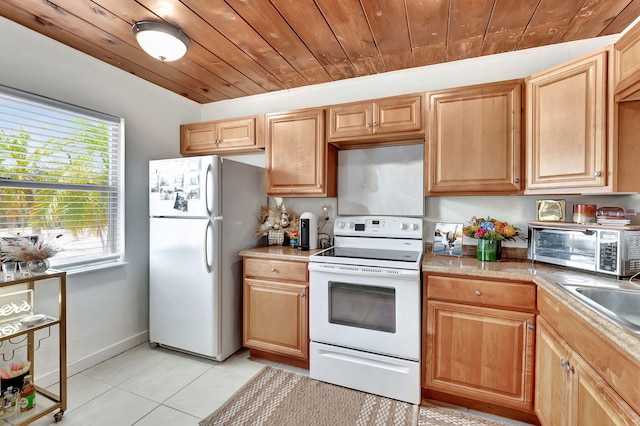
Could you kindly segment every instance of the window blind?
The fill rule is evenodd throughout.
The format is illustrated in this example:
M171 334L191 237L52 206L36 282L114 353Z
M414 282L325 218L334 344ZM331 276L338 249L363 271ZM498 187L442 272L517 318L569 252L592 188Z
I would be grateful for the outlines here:
M54 267L86 266L98 263L119 261L123 254L123 176L124 120L119 118L0 85L0 236L8 237L37 235L41 241L49 242L62 250L49 260Z

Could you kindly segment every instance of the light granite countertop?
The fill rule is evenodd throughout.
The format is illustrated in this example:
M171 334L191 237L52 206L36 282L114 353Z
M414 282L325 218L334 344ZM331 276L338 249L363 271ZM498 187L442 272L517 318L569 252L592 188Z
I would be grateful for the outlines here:
M598 274L585 273L565 268L519 260L504 260L500 262L483 262L473 257L450 257L425 254L422 265L424 273L440 273L444 274L532 282L560 301L585 321L629 354L640 365L640 333L635 333L619 325L609 318L604 316L570 294L557 283L577 284L583 286L592 286L640 290L640 285L637 280L632 283L627 280L619 280Z
M306 251L302 251L294 248L283 246L261 246L263 247L258 247L247 249L240 251L239 255L246 258L247 256L273 260L283 260L304 262L308 262L309 255L319 252L322 249L317 249Z

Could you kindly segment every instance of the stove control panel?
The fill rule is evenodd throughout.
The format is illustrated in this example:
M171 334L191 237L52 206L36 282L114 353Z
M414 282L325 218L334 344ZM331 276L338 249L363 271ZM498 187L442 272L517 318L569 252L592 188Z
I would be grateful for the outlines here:
M334 235L339 236L361 236L372 237L405 238L422 239L423 235L423 219L410 217L368 216L346 216L344 217L337 217L334 222Z

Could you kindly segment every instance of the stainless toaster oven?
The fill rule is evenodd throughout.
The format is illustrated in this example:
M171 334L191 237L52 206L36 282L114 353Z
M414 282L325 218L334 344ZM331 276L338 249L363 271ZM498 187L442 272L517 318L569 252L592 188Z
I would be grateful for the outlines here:
M535 262L542 262L584 270L613 275L620 279L640 272L640 230L630 230L623 227L604 226L595 224L583 225L564 223L548 223L534 222L529 224L528 231L528 258Z

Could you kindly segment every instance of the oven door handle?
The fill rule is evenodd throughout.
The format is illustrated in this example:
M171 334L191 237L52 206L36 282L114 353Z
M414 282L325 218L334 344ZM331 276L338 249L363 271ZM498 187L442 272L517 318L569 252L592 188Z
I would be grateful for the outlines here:
M406 280L412 280L419 279L421 275L421 270L407 270L387 268L381 268L364 266L348 265L340 265L321 263L316 263L310 262L307 269L311 272L319 272L343 275L369 276L382 277Z

